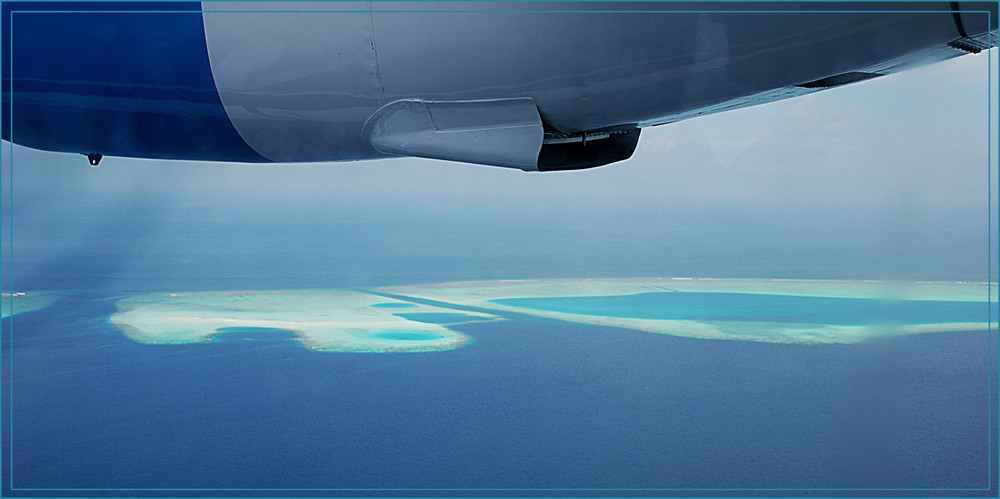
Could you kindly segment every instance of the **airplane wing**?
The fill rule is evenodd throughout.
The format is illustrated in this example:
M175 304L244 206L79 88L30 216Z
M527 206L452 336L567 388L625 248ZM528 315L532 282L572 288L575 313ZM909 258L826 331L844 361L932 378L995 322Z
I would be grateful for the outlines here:
M396 156L415 156L540 171L588 168L628 159L637 146L640 129L816 92L987 49L997 44L997 4L988 2L781 3L538 3L504 2L376 3L196 2L179 1L154 3L3 3L3 139L39 149L87 154L93 164L107 156L245 162L351 161Z

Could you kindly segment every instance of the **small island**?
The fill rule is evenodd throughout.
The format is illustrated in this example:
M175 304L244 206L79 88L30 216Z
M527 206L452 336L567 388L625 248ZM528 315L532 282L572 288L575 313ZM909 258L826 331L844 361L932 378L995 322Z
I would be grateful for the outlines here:
M316 352L423 352L456 349L472 339L452 327L460 324L526 316L692 338L805 344L852 343L907 334L987 330L989 317L997 317L997 286L977 283L661 278L627 279L554 279L467 282L387 287L370 290L308 290L169 293L146 294L120 300L109 322L135 341L154 345L242 340L288 339Z
M64 294L54 291L27 291L25 292L4 293L0 294L0 315L5 318L20 314L43 309L48 307L61 298Z
M982 283L903 282L765 279L634 278L630 279L555 279L461 282L411 286L382 287L379 292L505 313L514 313L578 323L694 338L808 344L831 343L854 343L881 337L922 333L987 330L989 316L997 317L997 286Z
M407 302L364 292L345 290L297 290L293 291L264 291L165 293L145 294L118 301L118 310L108 321L134 341L149 344L177 344L221 341L231 335L245 339L259 339L273 335L285 335L310 350L326 352L423 352L449 350L463 346L471 340L469 336L446 327L461 323L498 320L496 316L480 313L463 312ZM437 320L447 313L447 321Z

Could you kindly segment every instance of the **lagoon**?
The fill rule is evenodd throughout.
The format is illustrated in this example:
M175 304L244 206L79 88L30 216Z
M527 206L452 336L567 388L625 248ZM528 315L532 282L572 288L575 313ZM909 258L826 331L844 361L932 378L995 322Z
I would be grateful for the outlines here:
M644 319L711 321L737 321L849 325L930 324L987 321L991 309L995 317L998 305L969 301L901 300L765 294L701 292L655 292L626 295L497 299L491 301L499 305L572 314ZM780 285L775 285L776 291L780 291Z

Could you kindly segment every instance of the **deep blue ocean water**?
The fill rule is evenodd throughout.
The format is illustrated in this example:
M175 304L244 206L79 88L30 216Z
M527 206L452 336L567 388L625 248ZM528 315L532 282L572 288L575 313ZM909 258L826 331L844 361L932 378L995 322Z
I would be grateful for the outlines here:
M9 364L13 403L3 417L12 418L12 460L5 461L16 488L479 488L823 488L858 487L987 488L989 447L988 337L978 332L922 335L859 345L789 345L689 339L519 317L512 321L458 326L477 341L455 351L412 354L325 354L308 351L291 341L240 341L178 346L151 346L131 342L105 322L114 301L94 297L65 299L49 310L14 317L14 355Z
M70 294L52 307L3 320L4 387L3 494L50 496L68 488L321 488L569 488L577 496L580 488L686 488L741 489L738 495L776 495L759 489L895 488L994 489L986 492L937 491L929 495L996 495L995 456L989 438L997 433L990 356L998 344L983 332L929 334L850 345L792 345L682 338L508 314L505 321L452 325L475 340L453 351L399 354L338 354L310 352L285 334L276 338L260 330L219 334L240 340L176 346L135 344L106 322L118 299L145 292L356 287L482 279L675 276L851 279L879 278L895 272L926 280L981 280L986 253L952 223L941 230L951 235L900 249L872 244L875 222L860 232L856 221L817 218L811 222L692 214L581 217L579 212L513 216L507 206L477 216L332 203L333 207L260 207L221 203L195 207L133 199L110 214L79 207L57 213L27 211L15 221L14 280L19 290L64 289ZM99 495L145 493L104 490Z

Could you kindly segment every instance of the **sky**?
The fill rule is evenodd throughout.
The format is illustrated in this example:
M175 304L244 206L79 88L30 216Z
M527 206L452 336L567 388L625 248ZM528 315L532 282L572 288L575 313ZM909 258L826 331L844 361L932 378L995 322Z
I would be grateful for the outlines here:
M320 207L332 216L407 224L401 213L419 211L426 221L468 219L462 227L523 226L539 232L565 230L570 220L575 230L586 230L586 224L631 224L640 227L682 220L710 223L729 220L719 231L765 223L777 216L789 223L780 234L791 234L803 227L818 233L827 229L816 218L836 219L837 230L849 232L854 225L869 232L884 232L882 243L904 246L928 239L949 238L961 231L962 245L985 244L989 222L996 252L996 204L989 208L991 177L996 200L996 114L992 118L992 145L987 121L998 100L988 101L988 74L998 68L995 49L988 54L968 55L928 66L791 99L644 129L634 156L627 161L584 171L532 173L502 168L411 158L341 163L255 165L148 160L105 157L98 168L91 168L82 155L45 152L13 147L13 182L4 160L3 195L20 218L43 220L82 210L98 214L165 210L179 206L202 206L217 217L225 217L232 206L254 206L257 213ZM20 224L20 240L50 237L56 226L27 227ZM100 222L92 220L94 227L60 226L67 236L101 233ZM4 143L5 159L11 146Z

